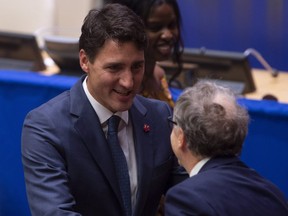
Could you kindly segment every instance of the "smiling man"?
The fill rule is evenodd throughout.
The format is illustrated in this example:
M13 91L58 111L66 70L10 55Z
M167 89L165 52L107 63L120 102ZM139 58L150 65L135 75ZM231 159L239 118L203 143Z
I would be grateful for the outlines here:
M85 18L79 42L79 55L81 67L86 74L70 89L30 112L25 119L22 134L22 156L28 199L32 215L88 215L107 215L111 216L134 215L140 216L155 215L159 201L161 196L179 175L176 171L177 164L170 145L170 129L167 119L171 114L171 109L166 103L137 95L142 81L144 70L144 51L147 45L145 29L141 20L136 14L126 7L116 4L107 5L101 10L91 10ZM120 119L119 127L112 129L112 119ZM111 138L111 133L116 133L117 138ZM118 158L119 154L122 159L120 168ZM115 153L116 147L121 150Z

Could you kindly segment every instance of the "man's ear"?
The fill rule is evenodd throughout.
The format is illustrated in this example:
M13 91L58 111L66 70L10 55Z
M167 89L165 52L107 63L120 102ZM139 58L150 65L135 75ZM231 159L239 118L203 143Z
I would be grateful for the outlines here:
M79 62L81 67L84 72L88 73L89 69L88 64L89 64L89 60L88 57L83 49L82 48L79 52Z
M184 132L182 128L178 127L177 130L176 134L177 138L177 142L178 142L177 144L180 149L183 150L186 148L186 141Z

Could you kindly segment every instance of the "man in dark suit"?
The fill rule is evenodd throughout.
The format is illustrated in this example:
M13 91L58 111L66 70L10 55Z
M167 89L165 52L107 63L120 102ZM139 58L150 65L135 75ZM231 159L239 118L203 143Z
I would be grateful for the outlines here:
M171 135L171 142L172 148L179 161L190 175L190 178L169 189L166 195L165 212L165 216L201 215L210 216L288 216L288 206L283 194L277 187L267 180L262 177L254 170L245 165L238 157L247 133L248 123L249 118L246 110L238 105L234 96L230 90L211 83L200 82L185 91L179 98L174 109L173 120L170 120L174 126Z
M146 216L155 215L160 198L175 177L179 177L175 171L175 158L171 148L169 136L171 131L167 118L171 113L169 106L165 103L136 95L140 87L144 71L144 50L147 44L144 26L140 18L126 6L116 5L106 5L102 10L91 10L85 18L79 42L79 54L81 68L87 73L72 88L30 112L25 119L22 135L22 158L28 199L32 215L60 215L85 215L89 216L102 215L116 216L125 215ZM108 121L111 116L117 116L121 118L118 130L118 141L122 149L122 154L126 160L126 170L118 174L118 165L106 138L108 131ZM124 201L122 187L117 179L128 175L129 201ZM130 209L125 206L128 202Z

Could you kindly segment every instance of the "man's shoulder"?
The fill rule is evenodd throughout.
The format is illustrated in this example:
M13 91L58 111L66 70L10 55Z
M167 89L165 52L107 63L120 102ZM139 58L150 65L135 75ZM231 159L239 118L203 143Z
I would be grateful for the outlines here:
M56 95L47 101L43 103L38 107L32 110L46 110L46 109L53 112L53 110L57 110L61 108L62 107L67 107L72 101L73 100L77 100L77 98L79 98L82 80L78 80L70 89L65 90L61 93L57 95ZM74 99L71 98L73 97Z
M172 111L170 106L165 102L160 100L149 98L144 97L140 95L137 95L134 100L134 104L133 102L134 107L140 111L144 112L149 111L149 112L166 113L166 112L171 113Z
M146 106L169 106L165 101L157 100L159 99L149 98L145 97L141 95L136 95L134 102L138 103L137 102L137 101Z
M63 109L63 107L65 107L69 100L69 94L70 94L69 90L67 90L54 97L31 110L29 113L45 113L49 115L49 113L54 113Z

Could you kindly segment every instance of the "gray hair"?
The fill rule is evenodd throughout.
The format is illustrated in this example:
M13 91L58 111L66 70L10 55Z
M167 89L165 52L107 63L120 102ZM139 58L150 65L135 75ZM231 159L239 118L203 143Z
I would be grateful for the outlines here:
M177 125L183 129L188 148L196 155L204 157L210 157L222 155L239 155L248 130L249 117L247 111L237 103L236 97L230 89L219 86L212 82L198 82L192 87L187 88L180 96L175 105L173 118Z

